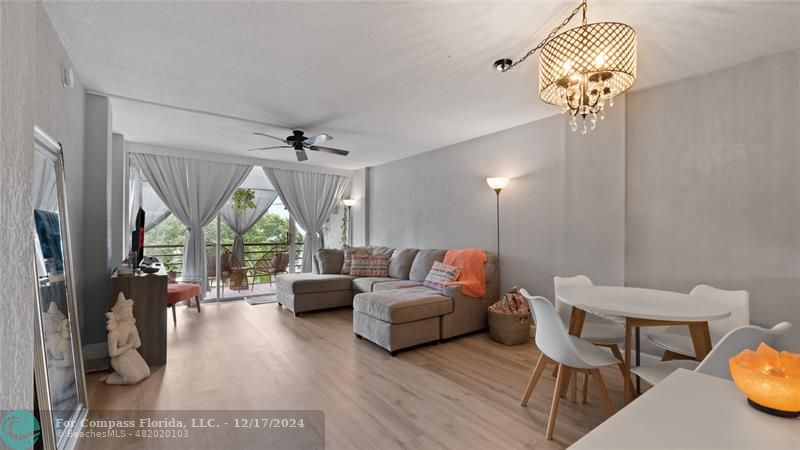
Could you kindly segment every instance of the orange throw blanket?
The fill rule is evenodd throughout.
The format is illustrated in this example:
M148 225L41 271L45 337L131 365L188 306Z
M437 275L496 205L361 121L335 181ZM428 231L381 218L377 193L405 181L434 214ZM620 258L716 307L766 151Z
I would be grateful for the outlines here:
M447 283L450 284L458 284L462 286L462 293L470 297L481 298L485 295L486 287L485 271L484 266L487 260L486 254L483 250L475 249L460 249L456 250L447 250L443 263L461 267L461 272L457 281Z

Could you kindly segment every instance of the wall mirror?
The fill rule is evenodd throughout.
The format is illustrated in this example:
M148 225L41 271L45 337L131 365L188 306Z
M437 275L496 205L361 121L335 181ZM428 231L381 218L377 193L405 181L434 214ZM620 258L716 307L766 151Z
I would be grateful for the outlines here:
M34 159L32 228L31 233L35 249L32 262L35 266L36 282L35 333L35 383L42 444L45 449L69 449L75 445L74 432L79 431L81 422L86 413L86 392L75 295L64 179L63 157L60 144L51 138L37 126L34 131Z

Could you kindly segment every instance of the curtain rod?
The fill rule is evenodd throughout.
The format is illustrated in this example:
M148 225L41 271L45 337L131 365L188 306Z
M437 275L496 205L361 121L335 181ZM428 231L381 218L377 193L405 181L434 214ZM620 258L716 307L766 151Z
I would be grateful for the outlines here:
M319 166L293 163L289 162L261 159L243 156L215 153L161 146L125 140L125 149L126 153L138 153L180 157L215 162L245 164L260 167L267 167L307 172L331 174L352 177L357 170L338 169Z

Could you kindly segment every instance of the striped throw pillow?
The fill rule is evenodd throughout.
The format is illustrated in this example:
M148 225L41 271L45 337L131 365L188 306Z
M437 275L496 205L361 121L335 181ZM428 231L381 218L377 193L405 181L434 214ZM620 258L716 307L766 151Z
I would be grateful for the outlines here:
M390 255L384 255L364 256L353 254L351 264L350 275L356 276L377 277L388 277L388 270Z
M461 271L460 267L443 263L436 260L433 264L431 269L425 279L423 283L424 286L441 291L448 282L456 281Z

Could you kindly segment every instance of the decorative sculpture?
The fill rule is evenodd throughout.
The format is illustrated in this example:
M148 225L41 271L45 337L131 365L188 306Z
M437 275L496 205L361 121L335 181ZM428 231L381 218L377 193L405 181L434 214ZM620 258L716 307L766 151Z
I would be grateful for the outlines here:
M110 312L106 313L108 336L108 352L111 359L111 365L114 371L103 380L108 384L136 384L150 375L150 368L136 349L142 345L133 314L133 300L125 298L124 294L120 292L117 301Z

